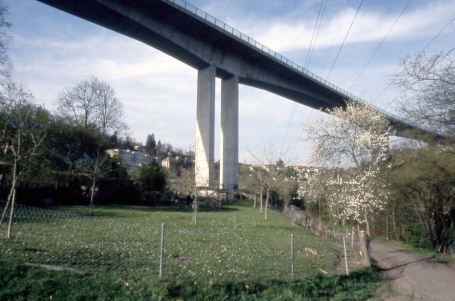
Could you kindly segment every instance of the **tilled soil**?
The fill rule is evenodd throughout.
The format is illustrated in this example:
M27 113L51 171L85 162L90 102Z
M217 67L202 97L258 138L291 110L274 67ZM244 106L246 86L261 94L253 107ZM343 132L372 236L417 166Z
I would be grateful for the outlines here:
M432 258L425 257L417 254L376 243L371 243L371 253L372 259L376 261L379 267L385 270L387 276L391 282L396 294L385 299L389 301L414 300L427 300L448 301L455 300L455 269Z

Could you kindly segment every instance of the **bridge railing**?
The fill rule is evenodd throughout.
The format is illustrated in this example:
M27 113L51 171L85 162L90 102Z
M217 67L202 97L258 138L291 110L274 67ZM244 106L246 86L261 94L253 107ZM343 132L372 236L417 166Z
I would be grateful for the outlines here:
M174 3L192 14L197 16L211 23L226 32L238 38L259 50L267 54L298 71L314 79L319 83L324 85L347 97L346 99L354 100L360 103L367 104L367 102L355 95L337 86L297 64L269 48L218 19L189 3L183 0L162 0ZM370 104L371 107L383 114L390 119L393 119L405 125L428 132L434 132L434 130L429 128L403 121L400 117L392 113L386 111L374 105ZM443 133L438 131L436 133L443 136Z

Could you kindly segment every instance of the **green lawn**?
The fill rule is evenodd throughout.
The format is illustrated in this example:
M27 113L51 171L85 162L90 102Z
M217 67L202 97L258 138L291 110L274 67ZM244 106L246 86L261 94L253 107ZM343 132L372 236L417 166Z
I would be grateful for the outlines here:
M3 239L7 225L1 226L0 261L20 267L26 264L55 266L64 269L70 274L83 273L86 277L109 278L125 286L134 285L139 286L158 281L161 224L165 223L165 251L162 283L202 283L206 284L221 283L242 283L286 282L290 280L291 253L290 236L294 234L294 271L296 279L310 278L322 273L330 275L344 274L344 262L342 245L339 241L319 238L303 228L292 225L288 217L270 210L267 222L257 208L253 210L251 201L238 201L219 210L201 208L197 226L191 225L192 213L191 208L165 207L111 206L96 207L93 216L88 216L88 207L59 207L52 210L17 208L17 223L14 228L14 238L10 240ZM350 252L347 257L358 261L354 253ZM29 265L28 269L40 269Z

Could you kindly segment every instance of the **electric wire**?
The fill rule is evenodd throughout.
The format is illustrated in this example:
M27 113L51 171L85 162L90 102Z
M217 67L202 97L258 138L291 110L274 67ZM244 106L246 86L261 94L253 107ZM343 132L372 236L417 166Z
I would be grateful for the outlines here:
M455 17L451 19L446 25L447 26L444 26L434 38L422 49L420 53L424 52L436 39L455 19Z
M318 14L317 18L313 32L312 38L310 44L310 46L308 50L305 62L305 68L306 68L310 54L311 49L315 35L317 27L321 12L324 1L325 0L321 0L321 5L320 5Z
M283 154L283 148L286 142L287 138L288 137L290 128L292 124L293 118L295 114L297 104L294 102L290 117L288 123L285 134L282 145L281 146L279 155L280 159Z
M321 24L322 22L321 11L325 0L321 0L321 4L319 8L317 19L315 24L315 28L314 28L312 37L308 51L305 64L306 69L309 64L311 60L311 55L310 55L312 47L314 48L315 43L316 45L317 33L315 38L315 35L316 31L319 32L318 23L321 16ZM289 133L290 128L295 114L297 104L295 103L294 102L293 106L284 137L280 150L279 156L281 157L283 154L283 148L287 140ZM322 17L325 11L326 5L324 6L324 12L322 13ZM328 0L326 0L326 4Z
M346 35L343 41L342 45L341 45L334 62L326 79L327 80L328 80L335 65L343 47L347 38L349 34L353 24L363 3L364 0L362 0L360 3L360 4L353 19Z
M349 92L363 73L381 46L392 30L409 5L412 1L413 0L409 0L406 5L401 12L382 40L373 53L357 77L349 88L348 90Z
M329 0L326 0L325 3L320 20L319 21L319 25L316 32L316 37L315 37L311 52L310 51L310 56L308 62L308 66L307 64L306 69L309 69L313 53L314 53L314 51L317 40L321 25L322 25L322 21L325 13L328 1Z
M324 61L323 68L322 66L321 72L321 76L324 70L329 56L333 47L335 40L337 36L342 23L344 19L345 14L349 5L351 0L348 0L347 4L346 5L343 13L339 24L336 32L332 40L332 42L326 57Z
M426 50L436 39L455 19L455 17L454 17L435 35L432 39L419 53L420 54ZM393 80L385 87L373 101L374 102L392 85L397 81L395 80Z

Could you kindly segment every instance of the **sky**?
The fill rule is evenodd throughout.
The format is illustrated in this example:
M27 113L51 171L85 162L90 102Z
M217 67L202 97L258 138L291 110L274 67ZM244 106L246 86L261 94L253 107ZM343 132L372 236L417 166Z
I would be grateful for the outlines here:
M401 92L390 85L391 76L399 70L399 63L405 56L418 53L424 49L429 54L455 48L455 21L449 23L455 16L455 0L234 0L194 0L190 3L307 69L369 102L392 113L396 111L395 103ZM59 92L93 76L110 84L124 107L130 136L138 142L145 142L148 134L154 133L156 139L186 150L195 147L197 70L151 47L33 0L3 0L9 11L7 19L13 25L7 30L13 38L8 52L13 64L13 80L26 85L35 96L35 101L53 112L56 97ZM309 143L302 141L301 124L308 120L312 120L321 113L266 91L240 85L239 92L239 162L255 163L252 154L258 154L266 146L272 144L277 152L296 159L295 164L310 164L308 157ZM216 79L215 158L219 159L220 80ZM309 52L313 40L314 50Z

